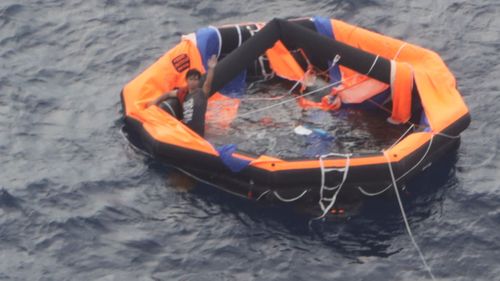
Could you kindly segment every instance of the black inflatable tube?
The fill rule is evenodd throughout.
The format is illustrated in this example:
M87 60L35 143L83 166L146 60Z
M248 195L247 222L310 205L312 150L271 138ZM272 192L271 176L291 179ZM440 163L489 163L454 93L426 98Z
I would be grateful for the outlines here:
M390 61L386 59L364 51L319 34L299 24L280 19L274 19L268 23L255 35L246 41L238 48L233 51L218 63L214 71L214 79L212 85L212 93L216 92L235 77L268 49L272 47L278 40L282 41L288 49L292 50L302 48L313 64L318 64L333 59L337 54L341 56L338 63L360 73L365 74L382 82L390 84Z

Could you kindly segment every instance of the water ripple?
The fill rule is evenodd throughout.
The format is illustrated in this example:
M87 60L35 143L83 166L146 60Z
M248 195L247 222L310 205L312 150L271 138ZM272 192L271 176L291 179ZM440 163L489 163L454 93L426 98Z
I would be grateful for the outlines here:
M436 276L446 280L496 280L500 273L498 266L500 214L497 207L500 197L498 170L499 103L500 39L499 3L492 0L477 2L451 0L397 1L366 0L360 1L179 1L152 0L60 1L7 1L0 2L0 153L2 160L0 182L0 279L11 280L388 280L423 280L427 276L409 240L393 194L365 200L359 206L349 206L349 216L309 224L309 215L285 207L256 204L235 198L204 185L180 178L169 168L134 151L119 133L121 127L119 93L122 87L178 41L181 34L194 31L197 27L247 21L266 21L274 17L310 16L317 15L337 18L435 50L441 55L457 78L457 84L471 110L473 122L464 135L458 152L427 171L407 186L402 196L413 232ZM262 145L274 145L263 139Z

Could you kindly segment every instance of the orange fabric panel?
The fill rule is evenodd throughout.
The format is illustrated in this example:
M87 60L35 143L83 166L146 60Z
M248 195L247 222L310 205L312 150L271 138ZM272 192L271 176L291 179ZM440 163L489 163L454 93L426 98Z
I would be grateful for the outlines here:
M231 98L223 95L217 92L211 96L208 101L206 116L206 121L207 127L209 127L211 132L217 132L218 134L222 134L226 132L230 127L231 122L237 117L238 111L239 106L241 101L237 98Z
M386 36L367 30L360 27L348 24L338 20L331 20L332 26L336 40L357 48L385 58L391 61L395 57L401 45L406 43L400 40ZM397 57L401 59L401 56Z
M250 161L252 161L256 159L245 155L243 155L237 152L235 152L231 155L234 157L245 160Z
M395 74L391 79L391 93L393 101L393 106L392 110L391 121L395 123L405 123L410 120L411 115L411 111L413 80L413 73L412 68L408 63L394 62L394 60L391 64L391 74Z
M183 39L180 43L166 53L152 65L125 86L123 93L124 101L126 105L127 115L142 122L145 129L150 135L158 141L214 155L218 155L217 151L203 138L191 130L181 122L171 116L156 106L152 106L145 108L146 103L171 90L176 87L186 87L185 74L190 68L195 68L203 72L205 71L201 61L201 57L195 43L187 39Z
M430 66L427 68L420 68L415 69L415 81L420 94L426 115L431 125L433 131L439 132L461 117L468 113L468 109L455 86L455 79L438 66Z
M301 80L304 76L304 72L302 69L281 41L277 41L274 46L266 51L266 54L269 60L271 69L279 76L286 79L290 80L297 81Z
M456 87L455 78L440 57L433 51L361 28L338 20L331 20L336 39L337 40L352 46L383 57L387 59L410 64L413 69L415 82L427 117L432 129L437 132L442 130L463 116L468 113L468 109Z
M315 102L303 97L299 97L297 100L298 105L302 108L306 109L315 108L321 108L321 103L319 102Z
M334 110L338 110L341 106L341 102L340 99L334 99L330 100L330 95L325 95L321 100L320 102L315 102L303 97L299 97L297 100L298 105L303 108L305 109L316 108L320 109L324 111Z
M342 103L353 104L361 103L382 92L386 90L389 86L386 84L375 79L367 78L366 80L360 81L355 84L350 83L346 83L339 87L335 88L334 92L338 94L342 102Z
M175 87L186 87L185 74L189 68L195 68L204 73L204 68L201 61L201 57L195 44L190 40L184 39L177 45L166 53L152 65L125 86L123 93L126 105L127 115L131 112L144 109L145 102L146 103L162 94L171 90Z
M344 66L339 65L340 72L343 80L341 84L335 88L338 92L339 96L343 103L360 103L366 100L383 91L389 87L388 84L386 84L370 77L359 73Z
M181 122L158 107L156 106L151 106L139 112L133 112L131 116L134 117L139 117L143 124L144 129L155 139L162 142L192 150L203 152L211 155L218 156L218 153L212 145Z
M341 85L342 85L346 88L348 88L352 86L360 83L370 78L346 67L341 65L339 65L339 67L341 74L343 80Z
M411 103L411 70L427 116L433 130L438 132L469 112L456 88L455 79L439 56L433 52L414 45L332 19L332 25L337 40L388 59L397 61L393 86L394 118L403 122L409 118ZM185 39L165 54L151 66L124 87L123 94L127 115L142 122L145 129L156 140L188 149L195 150L217 156L217 151L204 139L192 131L182 123L155 106L144 108L145 103L174 88L185 86L185 72L190 68L196 68L204 72L200 55L194 42ZM272 68L279 76L292 80L301 80L305 74L282 42L278 42L266 52ZM255 159L234 153L234 156L250 160L252 166L269 171L319 168L319 160L287 161L263 155ZM414 133L405 138L388 152L391 161L396 162L407 156L430 140L431 133ZM340 65L342 76L346 80L343 85L344 89L372 79ZM385 163L386 159L381 155L377 156L355 158L351 159L351 166L371 165ZM326 167L345 167L345 159L325 160ZM239 103L235 106L230 106L224 116L228 116L227 120L232 120L236 115ZM220 117L208 112L207 120L216 120ZM222 100L215 94L210 100L214 102ZM318 104L303 104L307 106L321 106ZM186 56L189 60L189 67L187 67Z
M394 147L387 151L389 156L390 156L391 162L396 162L413 153L431 139L433 133L425 132L419 132L417 133L413 133L404 138L403 140L394 146Z
M290 161L285 161L277 158L269 157L264 155L254 160L250 164L251 166L262 169L268 171L283 171L288 170L311 169L319 169L320 167L319 160ZM371 157L366 157L350 158L350 166L358 166L378 164L382 163L386 163L386 159L382 156L375 156ZM325 168L341 168L345 167L346 159L342 158L336 159L324 160Z
M250 165L268 171L278 171L304 169L320 169L319 160L290 161L286 161L279 159L266 156L262 156L252 161ZM423 146L427 146L426 142L430 141L432 134L427 132L421 132L412 134L386 152L392 164L393 163L398 162L412 153L417 149ZM381 164L386 164L387 162L386 158L382 154L379 156L362 157L350 158L350 166L363 166ZM346 159L342 158L336 159L324 160L325 168L343 168L346 164Z

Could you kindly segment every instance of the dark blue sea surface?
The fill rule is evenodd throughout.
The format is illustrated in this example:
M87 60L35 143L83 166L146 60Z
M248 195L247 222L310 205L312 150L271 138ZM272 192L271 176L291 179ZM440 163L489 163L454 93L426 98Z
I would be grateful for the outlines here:
M265 21L278 17L318 15L342 20L426 47L439 53L457 78L457 84L471 111L472 124L462 135L461 148L411 182L402 196L414 236L438 280L500 280L500 175L499 171L500 93L500 2L495 0L479 1L452 0L430 1L363 0L359 1L199 1L128 0L78 1L46 0L20 1L2 0L0 8L0 280L383 280L429 280L428 276L407 234L394 195L366 199L346 217L309 224L310 215L279 207L267 206L235 198L206 185L191 182L168 167L134 150L123 136L119 95L121 88L177 42L180 36L202 26L251 21Z

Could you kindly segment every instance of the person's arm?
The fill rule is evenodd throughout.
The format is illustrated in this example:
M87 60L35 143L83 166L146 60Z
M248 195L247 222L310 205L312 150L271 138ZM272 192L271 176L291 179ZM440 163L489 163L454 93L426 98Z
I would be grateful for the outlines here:
M207 97L210 94L212 82L214 74L214 69L217 63L217 59L216 55L214 55L208 60L207 65L208 67L206 79L203 85L203 91Z
M147 103L146 106L147 107L151 106L152 105L157 105L168 98L175 97L177 97L177 89L175 89L160 96L154 100Z

